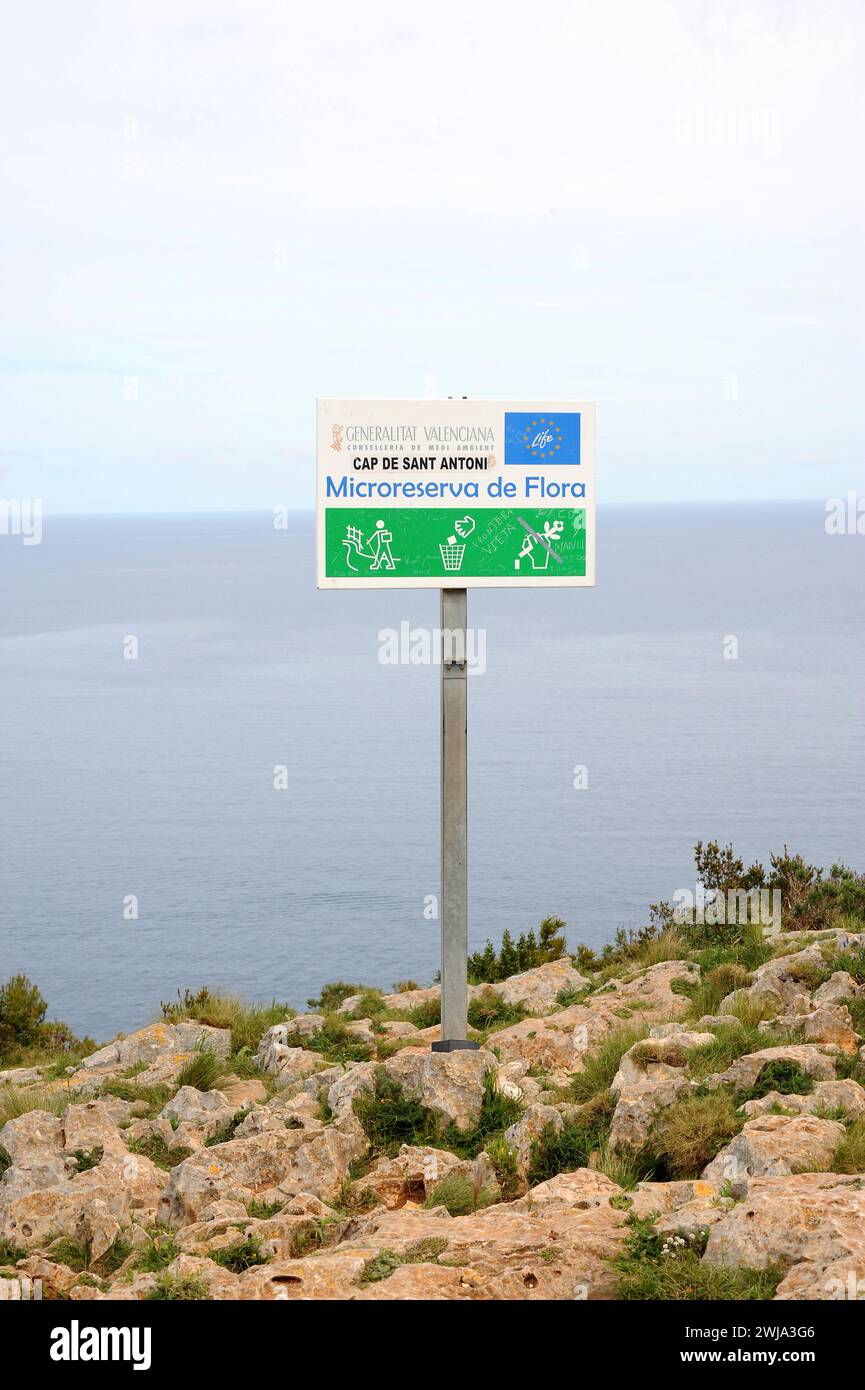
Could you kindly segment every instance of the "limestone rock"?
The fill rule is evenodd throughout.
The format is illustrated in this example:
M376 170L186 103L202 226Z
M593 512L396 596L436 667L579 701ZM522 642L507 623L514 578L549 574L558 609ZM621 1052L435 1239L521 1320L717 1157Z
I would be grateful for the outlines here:
M818 1081L835 1080L835 1067L831 1056L818 1046L790 1044L762 1049L739 1057L723 1073L716 1073L706 1078L703 1083L711 1090L725 1084L741 1090L752 1088L765 1065L773 1061L793 1061Z
M624 1053L610 1088L615 1094L625 1087L650 1086L683 1071L687 1065L689 1050L716 1041L713 1033L685 1031L658 1037L651 1036L635 1043Z
M575 1211L589 1210L597 1207L608 1208L612 1197L623 1195L621 1187L599 1171L587 1168L581 1168L570 1172L562 1173L531 1188L526 1195L509 1204L511 1210L552 1213L559 1208Z
M677 978L695 982L699 976L698 969L689 962L661 962L628 980L616 980L581 1004L571 1006L544 1018L528 1018L495 1033L495 1043L503 1062L520 1059L549 1071L571 1074L582 1069L582 1055L611 1032L633 1022L644 1020L650 1023L672 1021L686 1011L689 1001L669 987Z
M117 1039L84 1059L81 1066L85 1071L106 1066L126 1068L140 1062L152 1063L157 1057L174 1054L180 1056L184 1063L194 1050L207 1049L222 1058L228 1057L230 1049L230 1029L217 1029L191 1020L175 1024L156 1023L125 1037Z
M454 1175L462 1177L477 1185L477 1191L489 1190L496 1187L495 1172L484 1154L473 1160L462 1159L449 1151L421 1146L403 1145L395 1159L383 1158L377 1160L358 1182L359 1187L370 1190L377 1196L384 1207L395 1210L408 1202L423 1203L443 1179Z
M557 996L564 990L577 991L589 986L590 981L574 968L569 958L564 957L493 984L491 988L510 1005L522 1005L530 1015L547 1015L555 1008ZM473 996L485 986L474 986Z
M862 992L856 980L847 971L837 971L813 993L813 1002L817 1005L841 1003L845 1000L857 996Z
M232 1140L194 1153L172 1170L159 1207L160 1220L175 1227L199 1220L213 1201L225 1199L247 1202L255 1198L271 1201L305 1191L326 1198L334 1197L348 1174L350 1163L365 1156L369 1146L353 1115L310 1134L302 1129L276 1129Z
M810 1114L842 1108L853 1120L865 1112L865 1089L852 1079L819 1082L809 1094L782 1094L777 1091L770 1091L766 1096L746 1102L741 1108L750 1117L770 1113L777 1108L801 1114Z
M707 1263L728 1267L741 1266L762 1269L774 1263L789 1271L801 1265L800 1279L783 1282L778 1297L801 1296L806 1277L811 1279L809 1298L831 1298L837 1295L827 1281L837 1276L838 1262L846 1269L865 1270L865 1182L861 1176L824 1173L805 1173L798 1176L755 1178L748 1181L746 1197L712 1228L704 1259Z
M837 1005L824 1005L802 1019L803 1034L806 1042L833 1043L849 1055L855 1055L859 1046L859 1039L852 1026L852 1019L846 1006Z
M812 1171L824 1171L830 1167L836 1147L845 1134L844 1126L837 1122L810 1115L791 1117L780 1115L763 1115L747 1122L743 1129L705 1168L702 1176L705 1181L716 1182L739 1180L744 1176L779 1176Z
M545 1129L549 1126L557 1133L563 1128L563 1119L559 1110L549 1105L532 1104L528 1107L519 1120L505 1131L504 1139L515 1154L519 1174L524 1178L527 1174L530 1166L532 1145L538 1140Z
M683 1071L658 1065L651 1074L634 1083L620 1086L615 1110L612 1119L608 1139L610 1150L639 1149L646 1143L655 1120L660 1111L668 1107L689 1093L694 1087Z
M194 1126L212 1127L215 1121L217 1127L224 1123L235 1113L235 1109L220 1090L214 1090L203 1092L191 1086L182 1086L167 1103L160 1113L160 1118L179 1123L184 1122Z

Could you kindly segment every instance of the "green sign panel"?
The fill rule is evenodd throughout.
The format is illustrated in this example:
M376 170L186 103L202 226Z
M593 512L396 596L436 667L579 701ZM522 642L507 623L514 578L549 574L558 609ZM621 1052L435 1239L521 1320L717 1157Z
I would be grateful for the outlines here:
M578 578L586 576L586 508L475 507L461 508L370 507L358 508L341 506L325 508L325 576L330 579L438 579L459 584L462 578Z

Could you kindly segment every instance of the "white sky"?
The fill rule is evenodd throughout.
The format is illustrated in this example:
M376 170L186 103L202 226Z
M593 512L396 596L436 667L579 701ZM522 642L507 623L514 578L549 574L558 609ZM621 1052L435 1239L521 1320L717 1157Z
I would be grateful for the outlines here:
M8 13L0 66L0 177L3 193L0 325L0 496L42 496L47 511L139 511L312 505L315 395L597 398L600 496L606 500L826 497L865 487L862 436L864 6L857 0L652 3L625 0L399 3L276 4L261 0L35 0Z

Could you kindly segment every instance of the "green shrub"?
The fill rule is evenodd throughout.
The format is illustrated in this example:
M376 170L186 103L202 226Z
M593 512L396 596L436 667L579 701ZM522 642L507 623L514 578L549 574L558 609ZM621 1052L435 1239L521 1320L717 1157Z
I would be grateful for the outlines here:
M251 1005L238 997L219 993L204 987L194 993L187 989L175 1002L161 1004L162 1016L170 1023L191 1019L206 1025L231 1031L231 1052L239 1054L247 1051L254 1053L265 1031L270 1027L295 1016L295 1011L274 999L267 1005Z
M617 1295L621 1300L677 1301L768 1300L773 1298L784 1272L776 1268L762 1270L721 1268L705 1264L701 1258L705 1243L705 1234L660 1235L653 1228L655 1218L627 1219L632 1228L619 1255L612 1264L619 1274Z
M307 1002L309 1009L325 1014L337 1011L347 998L364 993L366 987L359 984L351 984L344 982L332 982L324 985L318 998L309 998Z
M203 1278L197 1275L173 1275L164 1271L144 1297L148 1300L191 1301L206 1300L210 1297L207 1284Z
M407 1097L398 1081L388 1075L384 1068L380 1067L375 1070L372 1092L363 1091L354 1100L353 1109L369 1140L373 1156L395 1156L402 1144L422 1145L430 1143L436 1136L435 1117L416 1100Z
M767 1044L767 1037L754 1026L732 1021L730 1025L722 1025L712 1030L715 1036L713 1042L689 1050L688 1070L691 1076L698 1080L715 1073L725 1071L738 1057L764 1048Z
M167 1171L175 1167L192 1153L191 1149L179 1145L169 1147L160 1135L150 1134L140 1139L134 1140L129 1140L127 1147L131 1153L140 1154L148 1158L158 1167Z
M464 1131L451 1124L435 1143L465 1158L475 1158L492 1138L501 1136L504 1131L519 1120L523 1111L520 1102L505 1095L496 1089L494 1075L489 1072L485 1078L484 1090L478 1119Z
M831 961L831 973L838 971L845 971L853 977L860 985L865 983L865 947L859 947L851 950L844 951L835 955Z
M173 1094L173 1088L163 1083L152 1086L138 1086L128 1079L104 1081L99 1090L100 1097L111 1096L127 1101L136 1106L136 1113L141 1118L154 1119L159 1114Z
M371 1046L348 1031L349 1018L338 1014L331 1014L326 1016L319 1030L306 1038L296 1035L289 1035L288 1045L304 1047L309 1050L318 1053L328 1062L334 1064L339 1063L344 1065L348 1063L368 1060L373 1052Z
M705 1015L715 1015L722 1000L729 994L748 985L752 978L748 971L738 963L731 962L720 964L703 974L701 981L691 996L692 1002L688 1015L695 1020Z
M250 1112L246 1107L237 1111L216 1131L205 1140L205 1146L212 1146L231 1141L234 1137L237 1129Z
M529 1186L534 1186L559 1174L588 1166L591 1154L602 1146L607 1137L616 1102L611 1094L605 1093L594 1097L577 1118L565 1120L558 1131L552 1123L545 1126L538 1138L532 1141L528 1175Z
M379 1282L390 1277L399 1266L404 1263L402 1257L396 1252L388 1248L384 1248L366 1262L360 1276L360 1284Z
M517 1153L502 1135L496 1135L488 1141L485 1151L495 1172L503 1200L508 1200L516 1196L519 1189L519 1174Z
M120 1237L95 1261L92 1257L91 1242L62 1237L51 1243L47 1250L51 1259L65 1265L74 1272L86 1271L105 1277L115 1272L132 1252L132 1247Z
M23 1048L34 1046L39 1036L39 1030L47 1010L47 1004L37 987L23 973L10 977L0 988L0 1055L14 1047Z
M72 1158L75 1166L75 1173L79 1174L97 1167L101 1163L104 1153L102 1146L97 1146L89 1150L77 1149L73 1152Z
M266 1203L253 1198L246 1205L246 1209L250 1219L266 1220L270 1219L279 1213L286 1203L278 1201L273 1203Z
M384 1280L392 1275L401 1265L423 1263L436 1263L440 1254L447 1248L448 1242L445 1237L427 1237L413 1243L401 1254L389 1248L382 1249L366 1263L361 1273L359 1282L363 1285Z
M751 1100L762 1098L772 1091L777 1091L784 1095L789 1094L809 1094L813 1091L815 1083L813 1077L802 1069L796 1061L778 1059L767 1062L762 1068L753 1086L737 1094L736 1101L740 1106Z
M865 1116L861 1116L849 1126L845 1136L840 1142L835 1153L831 1171L849 1174L865 1172Z
M468 1215L496 1201L496 1195L483 1188L480 1182L469 1177L456 1174L450 1174L437 1183L424 1202L424 1207L428 1209L439 1207L445 1207L451 1216Z
M48 1092L33 1088L24 1088L12 1085L0 1087L0 1129L9 1120L33 1111L43 1111L56 1116L61 1116L69 1104L78 1098L75 1094L67 1091Z
M10 1266L14 1267L18 1260L25 1258L27 1253L25 1250L16 1246L4 1238L0 1237L0 1266Z
M206 1046L200 1046L195 1051L188 1062L182 1067L176 1079L177 1087L189 1086L201 1091L208 1091L216 1088L225 1073L225 1062Z
M470 984L493 983L560 958L566 953L565 924L559 917L551 916L541 922L537 937L533 929L523 934L514 942L509 929L504 931L499 952L488 940L483 951L472 953L468 959L468 978Z
M482 1031L495 1027L502 1027L521 1021L526 1015L526 1009L521 1005L508 1004L492 987L486 987L468 1003L468 1021L471 1026Z
M417 1005L408 1012L408 1020L419 1029L423 1029L437 1025L441 1020L440 998L433 998Z
M746 1116L738 1114L730 1093L719 1089L706 1095L686 1097L663 1110L653 1126L649 1143L657 1180L662 1181L697 1178L722 1147L740 1131Z
M167 1231L159 1231L152 1235L149 1244L140 1252L135 1261L135 1270L142 1272L157 1272L164 1269L169 1265L179 1256L181 1252L174 1235Z
M207 1252L210 1259L233 1273L238 1274L251 1267L268 1263L270 1258L261 1254L260 1241L256 1236L249 1236L236 1244Z
M648 1029L645 1024L624 1026L614 1030L583 1057L583 1070L574 1077L572 1083L572 1097L578 1103L590 1100L596 1095L607 1092L618 1070L623 1055L634 1044L648 1035Z
M486 1077L480 1112L475 1123L463 1131L451 1124L443 1132L439 1131L437 1118L418 1101L406 1095L400 1083L379 1066L374 1075L372 1091L363 1091L354 1100L353 1109L370 1141L373 1156L395 1156L402 1144L427 1145L448 1149L462 1157L474 1158L490 1140L514 1123L522 1113L519 1103L496 1090L492 1074Z

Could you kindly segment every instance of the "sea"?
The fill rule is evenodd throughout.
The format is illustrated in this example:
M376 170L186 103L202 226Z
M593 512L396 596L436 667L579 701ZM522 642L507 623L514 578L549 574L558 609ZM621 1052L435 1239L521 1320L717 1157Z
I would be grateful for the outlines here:
M316 591L313 516L226 513L45 518L40 545L0 534L0 981L22 971L38 984L52 1016L101 1041L158 1018L161 1003L205 984L256 1000L279 999L302 1009L327 981L430 983L438 967L440 674L437 664L382 661L394 632L433 630L440 622L435 591ZM824 503L601 507L595 589L471 590L467 609L485 658L468 680L470 947L527 931L551 913L564 919L569 946L602 944L647 922L649 904L695 885L693 846L698 839L730 842L748 862L789 847L819 865L865 866L865 537L827 534Z

